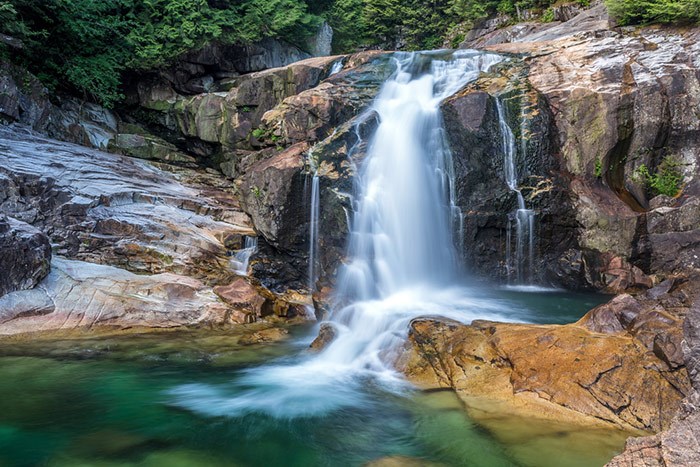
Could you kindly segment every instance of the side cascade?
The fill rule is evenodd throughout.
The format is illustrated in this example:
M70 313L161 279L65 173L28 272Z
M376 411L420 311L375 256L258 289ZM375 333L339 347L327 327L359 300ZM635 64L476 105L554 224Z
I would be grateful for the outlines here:
M516 194L517 200L517 209L509 215L506 239L506 271L509 284L516 285L531 285L533 280L532 273L534 267L535 253L534 249L535 241L535 221L536 215L534 211L526 207L525 201L519 186L519 175L517 169L517 147L515 135L508 123L506 111L502 99L498 98L496 102L500 130L502 138L502 150L504 158L504 172L505 180L510 190ZM522 156L526 154L526 143L521 137L521 144ZM525 119L521 117L521 135L524 123ZM516 234L513 242L513 232Z
M309 263L308 270L308 287L311 294L316 290L316 284L318 277L318 245L319 227L320 205L320 191L319 178L315 160L312 151L310 151L307 158L311 180L310 206L309 239L309 248L308 259Z
M247 275L247 272L250 258L257 250L257 237L253 236L246 236L244 242L244 248L237 251L231 261L232 268L237 275Z

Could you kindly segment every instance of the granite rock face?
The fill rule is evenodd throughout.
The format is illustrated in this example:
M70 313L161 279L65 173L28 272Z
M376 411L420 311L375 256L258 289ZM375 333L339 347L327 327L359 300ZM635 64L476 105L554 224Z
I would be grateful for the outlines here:
M697 59L700 42L697 30L649 27L630 31L616 28L611 23L604 5L599 4L563 23L523 23L493 31L471 41L468 45L502 53L511 53L523 58L527 68L527 84L541 96L552 119L548 132L553 138L552 155L558 162L558 172L565 176L575 227L572 251L561 256L559 262L571 264L569 259L576 250L583 256L579 270L581 276L591 275L585 268L604 261L599 254L616 255L645 273L684 273L698 268L696 253L700 238L695 207L700 183L698 169L700 158L700 124L695 114L700 102L700 64ZM665 161L674 161L682 175L681 191L673 204L662 207L650 204L653 193L638 174L642 165L654 173ZM681 217L692 221L680 222Z
M219 326L253 321L259 317L240 301L224 300L214 292L214 287L229 284L237 277L230 255L242 248L244 235L255 235L248 216L241 211L230 184L214 172L152 165L145 162L49 139L18 127L2 127L0 131L0 212L12 217L2 221L2 243L12 243L9 254L2 254L2 261L12 260L11 288L4 288L0 304L1 315L0 334L105 327L121 329L136 327L150 328L195 325ZM266 303L277 298L250 282L246 291ZM49 242L55 248L52 260Z
M55 258L52 263L52 270L46 279L33 289L10 293L0 298L0 335L6 335L47 331L92 330L107 328L118 330L134 328L164 328L199 325L203 324L220 326L237 322L228 307L202 282L190 277L168 273L152 275L137 275L123 269L91 263Z

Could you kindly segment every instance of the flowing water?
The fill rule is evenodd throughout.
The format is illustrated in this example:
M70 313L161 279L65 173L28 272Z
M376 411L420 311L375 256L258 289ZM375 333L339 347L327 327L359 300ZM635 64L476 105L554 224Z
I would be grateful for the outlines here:
M257 237L253 236L245 236L244 244L244 248L236 252L231 262L232 268L238 275L247 275L247 271L250 258L257 250Z
M519 319L517 310L477 290L458 286L454 243L455 211L451 154L444 138L439 107L441 102L502 59L495 55L462 51L445 58L420 53L396 54L397 71L383 86L371 109L379 115L379 123L356 181L356 202L348 249L348 262L339 275L336 307L330 319L338 337L318 355L293 364L271 365L253 370L241 380L241 389L235 397L220 394L217 390L201 384L185 385L172 392L182 406L212 415L238 416L253 412L264 412L279 418L290 418L316 416L349 407L364 407L370 402L362 389L370 383L400 394L409 388L392 367L407 335L409 322L418 316L437 315L465 322L481 317L510 322ZM312 186L310 283L315 279L315 251L319 200L317 179L314 175Z
M496 100L500 131L502 138L502 149L504 156L504 170L505 180L510 190L516 194L517 200L517 207L508 220L506 247L506 259L507 275L510 282L515 281L515 285L532 284L532 272L535 266L534 260L535 256L534 250L535 238L535 211L527 209L523 195L519 188L519 176L517 170L517 147L515 135L508 123L503 102L500 98ZM515 230L515 255L512 250L513 246L512 231ZM526 155L524 141L521 137L521 149ZM521 117L522 126L525 120Z
M339 274L336 299L330 319L336 338L319 354L251 369L237 379L235 391L221 389L199 382L180 386L169 392L180 407L210 416L240 417L259 412L280 419L319 417L342 410L364 410L373 403L374 394L366 392L368 387L399 396L410 394L411 388L395 370L394 365L403 347L411 320L421 316L440 316L467 323L475 319L488 319L500 321L534 321L532 309L484 290L460 284L454 241L459 232L461 215L454 202L454 174L450 152L445 140L440 111L441 102L502 60L500 56L461 50L452 54L396 53L396 73L383 85L370 111L379 115L379 124L367 147L367 154L357 172L354 209L346 263ZM318 177L312 177L310 264L309 280L312 290L316 276L316 240L318 236L318 209L323 200L319 198Z

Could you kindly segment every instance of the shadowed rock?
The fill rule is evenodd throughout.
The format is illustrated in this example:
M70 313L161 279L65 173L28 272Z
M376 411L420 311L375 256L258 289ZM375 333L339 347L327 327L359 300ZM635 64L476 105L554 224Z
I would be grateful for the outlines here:
M25 223L0 215L0 297L11 292L33 288L50 272L51 248L48 238L39 230ZM1 177L0 183L4 183Z

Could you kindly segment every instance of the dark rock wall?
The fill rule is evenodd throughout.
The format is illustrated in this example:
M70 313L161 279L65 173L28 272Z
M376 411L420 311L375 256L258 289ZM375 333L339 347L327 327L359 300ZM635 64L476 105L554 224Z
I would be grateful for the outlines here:
M34 287L50 272L51 248L48 238L39 230L23 222L0 215L0 297L11 292L30 289Z

